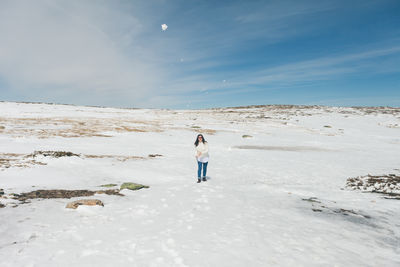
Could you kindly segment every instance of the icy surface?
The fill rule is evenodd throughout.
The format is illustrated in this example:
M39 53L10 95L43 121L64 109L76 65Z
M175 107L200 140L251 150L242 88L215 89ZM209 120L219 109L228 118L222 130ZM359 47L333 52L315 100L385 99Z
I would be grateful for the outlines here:
M0 186L7 198L0 198L0 203L7 206L0 209L0 266L278 266L400 266L400 200L385 199L377 194L346 190L346 178L367 175L400 174L400 113L398 109L387 109L274 106L189 111L101 108L38 104L0 103ZM80 206L75 210L65 209L66 203L79 199L33 199L30 203L18 204L9 194L44 189L76 189L101 190L100 184L120 184L125 182L140 183L151 187L137 191L121 190L122 196L98 194L92 197L102 201L104 206ZM209 143L211 156L208 169L208 181L196 184L196 161L193 156L193 143L197 132L202 132ZM69 157L26 157L36 151L67 151L81 155Z

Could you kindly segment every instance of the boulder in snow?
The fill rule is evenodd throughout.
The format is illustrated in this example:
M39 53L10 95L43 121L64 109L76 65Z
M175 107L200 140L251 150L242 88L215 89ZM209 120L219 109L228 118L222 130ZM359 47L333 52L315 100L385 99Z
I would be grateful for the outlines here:
M83 205L93 206L97 205L100 206L104 206L103 202L101 200L95 199L81 199L83 200L79 200L71 202L66 205L66 208L76 209L78 206Z

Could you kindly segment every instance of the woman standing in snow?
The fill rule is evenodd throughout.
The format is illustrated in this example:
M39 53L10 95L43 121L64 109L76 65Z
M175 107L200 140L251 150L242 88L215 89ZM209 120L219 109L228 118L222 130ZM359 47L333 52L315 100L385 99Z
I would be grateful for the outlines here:
M208 143L204 138L202 134L198 134L198 135L194 144L195 144L195 156L197 160L198 166L198 179L197 183L201 183L201 172L203 169L203 176L202 180L207 182L206 177L207 167L209 158L208 149L209 151L208 144Z

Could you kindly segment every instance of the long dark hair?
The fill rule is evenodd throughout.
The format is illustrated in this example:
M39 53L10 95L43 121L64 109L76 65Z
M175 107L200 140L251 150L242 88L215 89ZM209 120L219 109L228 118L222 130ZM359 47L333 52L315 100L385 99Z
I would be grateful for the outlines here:
M196 147L198 146L199 142L198 138L201 136L202 138L202 142L205 143L207 142L202 134L198 134L194 143Z

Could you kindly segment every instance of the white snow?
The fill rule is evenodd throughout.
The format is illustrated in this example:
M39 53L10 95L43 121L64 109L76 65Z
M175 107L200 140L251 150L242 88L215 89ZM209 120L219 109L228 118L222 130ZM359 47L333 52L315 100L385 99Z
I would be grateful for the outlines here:
M400 173L400 113L366 113L362 109L326 107L300 108L261 108L198 110L178 110L122 109L2 102L0 106L0 135L0 159L9 157L8 153L20 154L17 159L38 150L67 151L83 155L110 155L115 157L90 158L86 157L38 158L44 165L33 164L23 167L0 168L0 188L4 189L5 195L41 189L79 189L100 190L101 184L131 182L146 184L151 188L136 191L122 190L123 196L98 194L90 198L100 199L105 206L79 206L76 210L66 209L66 204L77 199L35 199L28 203L12 207L15 200L0 198L0 203L7 205L0 209L0 266L7 266L281 266L400 266L400 201L391 199L383 199L381 195L344 189L347 178L370 174ZM208 181L197 184L197 165L193 156L193 145L197 131L202 132L209 143L211 157L208 168ZM59 134L79 134L84 131L82 137L63 137ZM143 158L121 160L117 156L135 156ZM148 154L162 154L162 157L149 158ZM241 138L249 134L252 138Z

